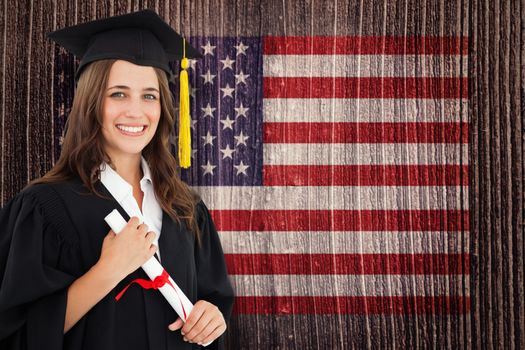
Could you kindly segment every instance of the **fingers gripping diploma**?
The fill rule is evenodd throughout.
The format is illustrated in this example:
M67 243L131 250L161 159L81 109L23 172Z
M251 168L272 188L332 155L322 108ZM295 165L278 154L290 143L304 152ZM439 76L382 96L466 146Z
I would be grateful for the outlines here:
M223 316L218 307L204 300L199 300L193 307L185 323L179 318L173 323L169 325L169 329L173 331L180 329L182 327L181 331L184 341L201 345L208 345L226 331L226 324Z
M101 254L101 259L110 263L114 271L122 274L122 278L133 272L143 264L155 254L157 247L153 243L156 237L156 233L152 231L148 231L147 225L141 223L137 217L132 217L117 236L113 230L110 230L103 243Z

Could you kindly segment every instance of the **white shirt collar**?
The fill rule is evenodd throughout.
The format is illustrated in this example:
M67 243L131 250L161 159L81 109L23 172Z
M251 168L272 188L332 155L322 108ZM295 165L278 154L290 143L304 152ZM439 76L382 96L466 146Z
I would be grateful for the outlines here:
M100 166L100 179L102 183L106 186L114 198L120 203L128 195L133 193L133 187L126 181L114 170L104 161ZM144 175L140 181L141 187L145 185L145 183L152 183L151 176L151 172L148 164L146 160L141 155L141 164L142 170Z
M143 179L142 177L141 182L144 180L148 180L150 184L151 182L152 184L151 173L150 168L147 162L143 156L141 156L141 164L143 172Z

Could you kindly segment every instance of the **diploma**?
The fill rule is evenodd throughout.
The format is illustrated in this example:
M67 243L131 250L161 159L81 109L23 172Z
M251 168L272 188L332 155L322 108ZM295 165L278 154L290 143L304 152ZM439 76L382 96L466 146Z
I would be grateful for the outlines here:
M177 285L173 279L168 275L168 282L164 284L158 289L175 311L181 319L185 322L193 307L192 303ZM142 269L145 271L149 278L153 281L164 275L168 274L159 262L155 257L152 257L142 265ZM113 231L117 234L124 228L127 223L118 211L115 208L111 213L106 216L105 220ZM205 347L211 343L204 344Z

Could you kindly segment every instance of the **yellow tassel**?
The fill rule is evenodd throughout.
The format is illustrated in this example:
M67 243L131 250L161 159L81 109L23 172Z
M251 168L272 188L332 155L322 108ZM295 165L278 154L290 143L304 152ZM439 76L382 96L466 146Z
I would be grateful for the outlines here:
M190 122L190 114L189 91L188 74L186 70L188 66L188 60L185 56L185 42L183 42L184 50L184 54L181 62L180 83L180 97L179 114L180 118L179 129L178 155L181 168L189 168L191 164L191 145Z

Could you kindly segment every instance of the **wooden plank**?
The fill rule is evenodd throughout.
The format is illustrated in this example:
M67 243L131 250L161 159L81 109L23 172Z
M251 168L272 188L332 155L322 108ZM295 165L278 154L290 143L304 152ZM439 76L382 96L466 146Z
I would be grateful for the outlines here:
M460 327L463 320L466 316L458 316L452 324L450 318L440 315L421 315L416 317L411 315L388 315L384 316L374 315L367 316L359 315L282 315L278 316L252 315L240 315L230 321L230 326L226 334L227 349L346 349L421 349L444 348L463 348L455 333L450 331L449 327Z
M473 257L471 268L472 273L471 288L472 298L471 331L474 347L513 348L525 348L523 261L523 123L523 62L525 47L519 28L523 28L524 9L523 2L482 2L472 2L472 15L469 22L472 37L470 50L472 59L470 63L472 75L471 104L471 127L472 165L470 206L472 214L471 219L472 237L471 252Z
M4 202L16 194L29 181L27 129L28 125L29 93L29 51L27 43L31 35L30 8L29 4L18 2L9 2L5 14L5 26L7 33L5 43L5 71L6 77L4 89L5 101L3 132L6 137L3 141L3 148L4 176L2 180L4 191L2 201Z
M0 2L0 76L0 128L1 126L0 135L0 141L1 145L0 154L0 179L1 183L0 194L0 206L4 204L5 193L4 178L5 170L4 172L5 162L5 148L6 136L5 129L6 115L5 111L7 102L6 99L6 84L7 76L5 69L7 53L6 41L7 31L7 2Z
M28 178L32 179L43 176L51 167L53 163L53 117L51 111L51 102L49 84L53 79L53 44L48 40L42 40L45 35L53 30L54 16L55 10L49 11L42 2L35 2L30 8L31 30L28 42L29 58L28 71L28 116L27 133L29 137L27 138Z

